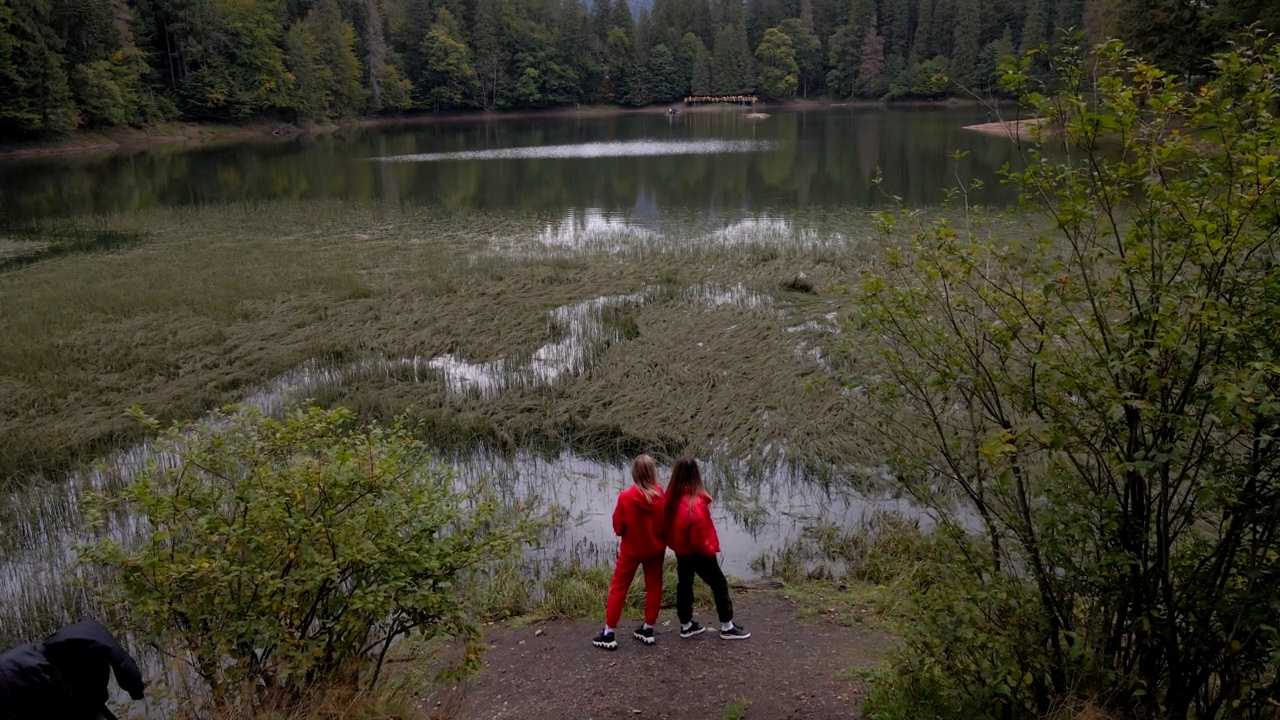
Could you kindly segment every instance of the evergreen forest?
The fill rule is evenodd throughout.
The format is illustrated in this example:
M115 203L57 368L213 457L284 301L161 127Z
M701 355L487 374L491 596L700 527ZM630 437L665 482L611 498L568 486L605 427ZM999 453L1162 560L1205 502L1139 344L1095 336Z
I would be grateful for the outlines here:
M0 0L0 141L56 136L78 128L144 126L164 121L235 122L264 119L306 123L421 111L534 109L589 104L636 106L676 101L688 95L756 93L771 101L801 97L928 98L993 91L998 58L1052 42L1065 28L1083 32L1091 39L1117 35L1165 67L1192 76L1243 27L1256 24L1269 31L1280 29L1280 3L1258 0L656 0L632 5L625 0L339 0Z

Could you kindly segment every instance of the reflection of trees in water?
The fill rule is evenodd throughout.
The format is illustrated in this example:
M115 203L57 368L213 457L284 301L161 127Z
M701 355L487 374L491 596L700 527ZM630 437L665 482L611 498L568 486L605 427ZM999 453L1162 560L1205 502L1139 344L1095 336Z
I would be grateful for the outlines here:
M0 210L11 217L61 215L76 212L105 212L184 204L327 198L372 199L558 215L575 206L625 211L643 195L662 211L704 211L710 208L785 211L789 207L884 204L884 195L871 184L877 168L883 171L883 191L916 206L939 203L958 170L964 179L987 179L981 202L995 205L1012 199L995 177L1003 163L1016 161L1016 147L1006 139L962 131L961 126L981 118L981 108L907 109L856 107L773 113L765 120L749 120L739 112L689 113L676 118L649 114L582 118L546 116L437 122L386 128L365 128L280 141L258 141L192 150L165 146L128 155L48 159L15 163L0 172ZM369 161L376 157L471 150L637 140L697 140L702 139L755 139L777 143L774 149L756 153L643 157L470 161L387 164ZM949 157L958 149L970 153L958 165Z

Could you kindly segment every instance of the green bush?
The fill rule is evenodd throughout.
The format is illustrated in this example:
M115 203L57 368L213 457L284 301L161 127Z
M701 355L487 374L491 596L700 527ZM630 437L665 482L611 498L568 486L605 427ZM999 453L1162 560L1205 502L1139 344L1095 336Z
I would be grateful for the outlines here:
M172 428L162 435L163 454L174 461L152 463L119 497L100 501L95 513L100 523L108 508L121 505L147 522L151 532L135 545L105 540L88 555L119 573L119 599L144 637L190 664L206 685L212 705L223 708L296 694L316 685L344 681L372 684L393 641L408 634L457 638L466 648L455 672L475 670L483 647L465 591L474 577L512 557L539 528L528 509L500 502L483 487L459 487L451 473L429 459L423 447L402 427L360 426L351 411L313 408L277 420L255 413L223 414L210 424Z
M1034 590L1027 583L1005 576L983 578L975 573L954 570L954 566L939 563L930 565L928 587L912 592L905 612L910 621L899 624L903 643L891 651L886 669L876 674L863 711L876 720L949 720L953 718L1004 720L1013 717L1035 717L1051 690L1048 675L1048 655L1043 643L1044 631Z
M1029 208L1045 213L1045 236L990 237L968 200L977 183L952 196L965 204L962 222L925 228L891 249L862 286L860 322L882 352L865 363L884 380L868 386L867 406L900 486L952 529L977 528L978 541L958 544L948 592L923 596L920 625L911 631L873 705L889 717L895 693L920 716L1030 718L1077 698L1098 698L1124 717L1274 717L1280 698L1280 345L1280 122L1280 49L1261 37L1213 58L1213 76L1192 88L1111 42L1086 53L1068 46L1050 62L1053 79L1041 85L1031 74L1032 57L1002 66L1007 84L1044 119L1021 171L1008 173ZM892 231L899 217L883 215L884 227Z

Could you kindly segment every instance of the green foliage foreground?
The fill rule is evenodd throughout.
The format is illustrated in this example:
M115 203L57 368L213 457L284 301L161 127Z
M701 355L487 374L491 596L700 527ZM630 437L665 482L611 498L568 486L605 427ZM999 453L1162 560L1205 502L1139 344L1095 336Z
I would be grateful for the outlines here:
M937 510L948 527L980 527L979 535L948 531L955 549L946 574L916 596L919 615L867 705L873 717L1013 718L1041 716L1071 698L1095 700L1128 717L1274 717L1280 702L1280 535L1280 257L1280 125L1276 121L1280 53L1260 42L1214 57L1214 74L1202 87L1189 88L1115 44L1054 58L1052 86L1035 86L1022 67L1007 66L1008 82L1049 120L1025 171L1010 174L1029 204L1052 217L1055 233L1021 243L987 237L978 224L938 226L913 235L862 285L864 327L880 338L882 381L867 393L899 478L914 499ZM885 215L886 230L900 223Z
M483 647L468 600L470 583L499 561L508 560L538 528L528 509L491 498L484 487L459 488L452 474L431 461L403 427L358 426L351 411L311 408L279 421L253 413L222 416L212 426L173 428L163 436L173 462L149 466L121 496L98 508L99 521L113 505L123 504L149 524L152 533L135 547L109 541L91 550L91 558L119 571L119 600L127 606L137 629L159 649L187 663L204 684L213 711L296 697L313 686L341 681L374 682L392 642L404 636L457 638L465 648L456 672L476 670Z

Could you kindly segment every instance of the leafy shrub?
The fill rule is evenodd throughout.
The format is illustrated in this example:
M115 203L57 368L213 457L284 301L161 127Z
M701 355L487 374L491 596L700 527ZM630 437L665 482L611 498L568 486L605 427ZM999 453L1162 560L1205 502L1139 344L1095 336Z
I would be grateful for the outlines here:
M1032 57L1003 66L1007 83L1046 120L1023 171L1008 173L1027 205L1047 215L1050 234L1032 238L990 238L967 206L963 224L928 227L892 250L862 286L861 323L879 342L882 381L868 386L868 404L902 487L954 528L978 526L982 541L951 566L950 608L924 597L922 617L877 697L897 692L927 717L1032 717L1071 697L1100 698L1118 714L1141 717L1273 717L1280 704L1280 440L1280 126L1273 114L1280 100L1280 50L1261 38L1213 58L1214 76L1193 89L1110 42L1086 54L1070 46L1052 60L1053 80L1040 86L1030 73Z
M937 563L929 565L930 584L910 594L907 622L901 623L902 645L891 652L887 668L876 675L863 710L875 720L946 720L954 717L973 720L1036 716L1052 689L1048 677L1049 657L1043 643L1044 631L1034 588L1018 579L1005 576L983 577L973 572L956 572L953 565Z
M310 408L278 421L257 413L224 414L210 425L171 428L161 438L171 462L151 464L118 498L100 501L98 519L109 506L123 504L149 525L150 533L134 546L108 540L91 550L90 557L118 571L121 596L139 630L159 648L186 661L203 682L215 708L298 694L309 687L342 679L373 684L392 641L409 634L458 638L466 650L455 672L475 670L483 646L463 592L471 576L513 555L538 528L527 509L499 502L482 487L459 487L451 473L433 462L403 427L359 426L351 411ZM240 697L248 687L262 692Z

